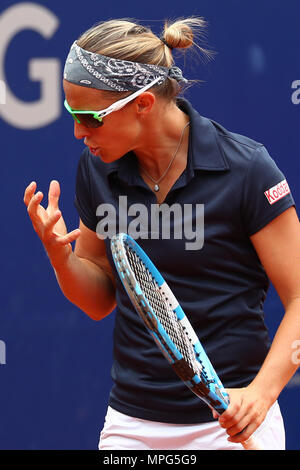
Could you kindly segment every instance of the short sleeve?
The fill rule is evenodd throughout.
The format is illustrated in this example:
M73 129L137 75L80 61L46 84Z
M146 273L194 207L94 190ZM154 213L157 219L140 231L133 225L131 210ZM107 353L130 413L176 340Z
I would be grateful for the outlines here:
M96 213L94 210L94 205L92 200L90 180L88 162L88 154L85 149L81 155L77 169L75 198L74 203L77 210L80 218L86 227L96 232L97 219L96 218Z
M242 203L242 217L246 232L250 236L257 232L287 209L295 204L292 194L287 181L284 175L273 160L264 146L260 146L255 152L252 159L249 164L244 183Z

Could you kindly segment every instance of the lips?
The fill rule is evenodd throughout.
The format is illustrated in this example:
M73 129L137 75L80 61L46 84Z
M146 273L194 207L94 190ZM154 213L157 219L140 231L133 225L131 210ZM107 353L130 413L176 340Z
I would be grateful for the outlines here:
M99 147L95 148L88 146L89 149L92 154L96 155L99 150Z

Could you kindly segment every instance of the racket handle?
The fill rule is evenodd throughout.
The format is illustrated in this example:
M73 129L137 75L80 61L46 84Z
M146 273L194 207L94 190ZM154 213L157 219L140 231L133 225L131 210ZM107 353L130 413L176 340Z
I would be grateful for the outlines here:
M242 444L245 450L264 450L264 449L258 439L254 437L250 437L247 441L242 442Z

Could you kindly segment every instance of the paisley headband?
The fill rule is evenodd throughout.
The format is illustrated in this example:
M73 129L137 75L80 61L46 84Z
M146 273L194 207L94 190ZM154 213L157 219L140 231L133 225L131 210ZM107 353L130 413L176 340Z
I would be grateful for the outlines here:
M147 85L157 78L159 78L157 85L161 84L168 78L172 78L180 82L188 83L188 80L183 77L181 69L175 66L170 68L154 65L122 60L87 51L79 46L75 40L67 57L64 69L64 79L78 85L94 88L101 90L116 91L122 92L125 91L135 91L140 89Z

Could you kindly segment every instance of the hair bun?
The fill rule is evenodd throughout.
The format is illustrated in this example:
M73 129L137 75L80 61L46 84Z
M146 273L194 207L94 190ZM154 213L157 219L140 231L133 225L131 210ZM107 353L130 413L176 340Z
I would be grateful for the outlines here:
M166 22L163 34L164 41L171 49L178 48L184 49L191 47L194 43L193 38L194 40L194 34L193 30L189 24L188 25L188 20L178 20L171 24Z

